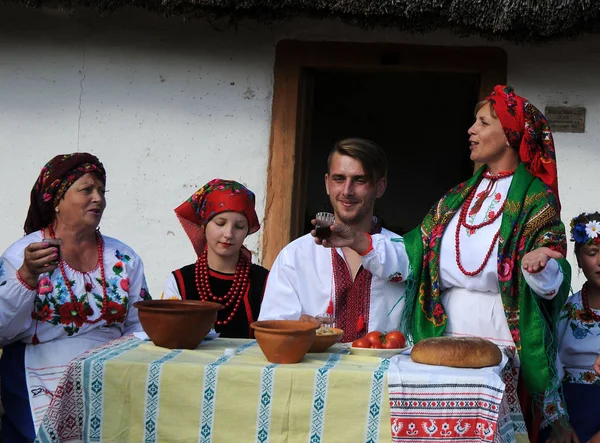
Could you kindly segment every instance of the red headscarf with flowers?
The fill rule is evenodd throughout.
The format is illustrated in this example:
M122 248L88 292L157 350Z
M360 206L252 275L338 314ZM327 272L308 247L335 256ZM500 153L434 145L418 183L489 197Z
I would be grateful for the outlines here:
M259 231L260 225L255 209L255 194L240 183L231 180L213 179L197 191L174 211L192 244L197 255L201 256L204 252L206 247L205 228L207 223L217 214L230 211L243 214L248 220L248 235ZM251 253L244 248L243 252L247 255Z
M106 173L102 164L96 156L88 153L58 154L43 167L31 191L30 198L30 205L24 227L25 233L29 234L46 227L53 221L56 207L70 186L85 174L94 172L102 182L106 184Z
M554 141L547 119L539 110L526 99L515 94L512 86L496 85L492 93L486 98L491 104L502 125L509 143L519 153L520 159L525 165L528 171L548 185L559 201L557 170Z

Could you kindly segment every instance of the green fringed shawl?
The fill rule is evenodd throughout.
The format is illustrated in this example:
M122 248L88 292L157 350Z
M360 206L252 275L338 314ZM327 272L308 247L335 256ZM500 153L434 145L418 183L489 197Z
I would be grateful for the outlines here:
M550 301L538 297L527 285L520 269L523 256L528 252L545 245L566 255L566 242L564 226L560 220L556 198L541 181L530 174L521 163L515 173L510 187L502 217L498 248L498 271L500 292L509 328L518 350L521 362L521 373L528 391L532 394L542 394L557 382L555 365L556 347L556 326L559 313L569 293L571 276L570 264L564 259L558 260L564 276L559 293ZM479 180L485 168L483 166L471 179L459 185L443 196L427 215L421 225L405 235L404 239L411 266L411 274L407 282L406 306L400 328L411 335L415 343L425 338L443 335L447 322L447 317L440 299L439 278L439 254L442 235L448 224Z

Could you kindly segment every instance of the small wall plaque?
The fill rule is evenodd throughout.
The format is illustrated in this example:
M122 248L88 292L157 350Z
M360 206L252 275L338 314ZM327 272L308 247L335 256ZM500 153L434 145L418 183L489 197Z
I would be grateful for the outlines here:
M550 123L550 127L553 132L562 132L583 133L585 130L585 120L586 108L582 107L552 106L546 106L545 111L545 115Z

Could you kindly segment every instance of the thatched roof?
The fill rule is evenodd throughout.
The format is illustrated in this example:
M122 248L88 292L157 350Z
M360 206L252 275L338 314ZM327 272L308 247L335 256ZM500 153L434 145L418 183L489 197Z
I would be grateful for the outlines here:
M122 6L134 6L158 12L170 16L182 16L188 19L229 17L234 21L247 18L270 22L298 17L325 18L337 18L349 23L367 28L380 27L390 27L403 31L424 32L437 29L449 29L456 33L464 35L481 35L488 38L502 38L513 41L543 41L600 31L600 0L0 0L34 6L47 6L72 9L78 6L92 6L103 12L111 11Z

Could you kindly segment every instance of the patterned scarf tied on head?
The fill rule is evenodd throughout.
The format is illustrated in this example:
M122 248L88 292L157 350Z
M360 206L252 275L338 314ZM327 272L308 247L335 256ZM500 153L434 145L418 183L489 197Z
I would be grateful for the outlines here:
M217 214L230 211L243 214L248 220L248 235L255 233L261 228L255 209L255 194L240 183L231 180L213 179L197 191L183 203L174 210L183 228L191 242L197 255L201 256L204 252L206 247L205 226ZM242 248L243 252L250 258L251 254L246 248Z
M509 143L519 154L520 159L525 165L527 170L546 184L555 195L560 207L555 149L553 138L547 119L539 110L526 99L515 94L512 86L497 85L491 94L486 99L493 107L502 125Z
M87 173L95 173L102 182L106 184L106 173L102 164L96 156L88 153L58 154L43 167L31 191L30 198L30 205L24 227L25 235L47 227L53 221L56 207L66 192L73 183Z

